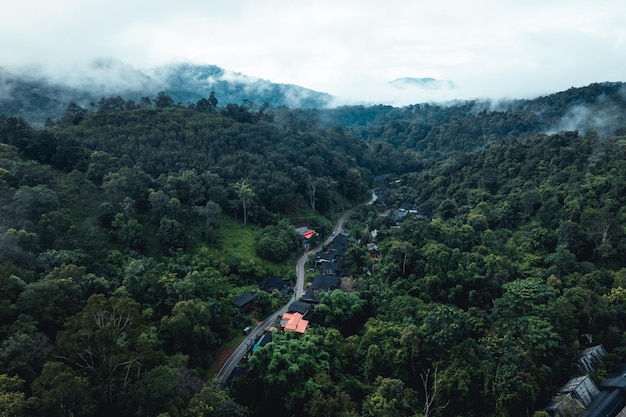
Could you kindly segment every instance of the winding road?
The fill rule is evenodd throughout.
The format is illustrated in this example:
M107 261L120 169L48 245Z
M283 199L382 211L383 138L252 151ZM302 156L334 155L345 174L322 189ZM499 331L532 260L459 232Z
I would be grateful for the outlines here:
M298 260L296 266L296 270L297 278L294 292L289 302L280 309L275 312L254 328L231 354L221 367L213 381L213 385L219 389L227 382L239 362L250 350L259 337L276 322L277 319L287 312L288 306L294 301L298 300L304 293L304 268L309 256L317 253L326 245L330 243L336 235L342 233L343 229L343 225L346 220L353 212L354 208L345 212L338 220L331 235L322 243L313 249L305 252ZM373 193L371 202L376 198Z

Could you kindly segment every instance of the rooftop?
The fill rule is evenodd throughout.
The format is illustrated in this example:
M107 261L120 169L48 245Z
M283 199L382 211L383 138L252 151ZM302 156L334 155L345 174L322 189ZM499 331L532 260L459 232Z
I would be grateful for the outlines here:
M284 313L281 321L281 325L285 330L289 330L294 331L298 333L305 333L308 326L309 322L308 320L304 320L302 314L296 312L294 313Z

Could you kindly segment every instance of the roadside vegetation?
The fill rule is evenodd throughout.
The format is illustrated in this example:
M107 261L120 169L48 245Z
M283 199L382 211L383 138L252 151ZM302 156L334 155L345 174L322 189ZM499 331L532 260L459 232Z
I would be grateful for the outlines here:
M10 416L347 416L529 416L546 406L558 388L576 373L574 364L582 348L602 344L609 352L593 376L598 381L625 359L626 245L626 122L616 115L599 124L596 114L624 115L624 86L608 82L532 100L503 103L495 109L477 101L447 106L419 105L397 108L381 106L312 110L240 106L177 105L165 94L139 104L104 98L90 110L71 105L64 116L37 130L20 118L0 116L0 411ZM241 338L241 329L285 304L284 297L259 289L261 280L275 275L293 283L296 260L304 248L295 227L307 226L327 237L338 214L366 200L376 189L376 203L359 206L345 227L351 233L346 262L351 271L349 287L322 294L306 334L280 334L253 354L234 384L219 392L211 386L218 354ZM573 107L589 109L578 130L557 129ZM232 306L232 297L247 290L257 294L254 310L245 313Z

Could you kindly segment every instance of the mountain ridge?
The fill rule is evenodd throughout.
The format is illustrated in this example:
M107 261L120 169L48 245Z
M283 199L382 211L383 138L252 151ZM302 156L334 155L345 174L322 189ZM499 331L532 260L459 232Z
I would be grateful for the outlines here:
M280 84L224 69L215 65L199 65L187 63L177 63L159 66L148 70L139 70L117 59L99 58L84 66L77 65L71 69L55 73L40 67L14 69L0 68L0 113L10 116L21 116L35 126L42 126L48 118L57 119L64 113L68 105L73 102L87 109L102 98L119 96L126 100L140 101L143 97L155 98L160 91L168 94L175 102L187 105L208 97L214 91L221 103L241 103L245 101L261 105L265 103L275 107L285 106L292 108L323 108L329 106L333 99L332 95L291 84Z

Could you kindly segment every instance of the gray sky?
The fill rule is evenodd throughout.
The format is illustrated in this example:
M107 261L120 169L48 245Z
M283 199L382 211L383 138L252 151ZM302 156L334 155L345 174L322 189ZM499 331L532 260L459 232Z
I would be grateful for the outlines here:
M528 98L602 81L626 81L626 2L622 0L428 0L287 0L181 0L175 1L141 0L4 0L0 10L0 66L11 67L37 63L54 70L77 68L97 57L114 57L141 70L172 62L187 62L218 65L223 68L280 83L290 83L329 93L347 100L375 102L401 105L441 99L492 98ZM455 88L439 90L393 87L387 82L402 77L430 77L454 82Z

